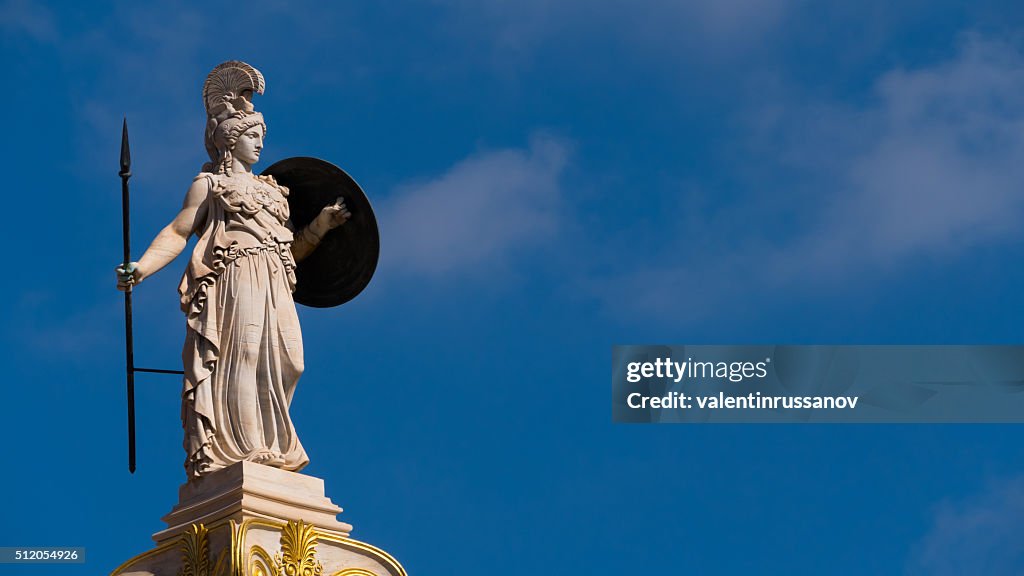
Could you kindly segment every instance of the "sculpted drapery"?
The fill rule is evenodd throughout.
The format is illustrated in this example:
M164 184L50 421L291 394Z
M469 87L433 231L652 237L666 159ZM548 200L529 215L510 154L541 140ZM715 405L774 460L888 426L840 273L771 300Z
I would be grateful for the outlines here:
M199 174L209 187L205 222L201 223L200 237L179 288L182 308L187 318L187 333L183 356L185 374L182 398L182 419L185 430L186 468L192 477L245 459L293 470L301 469L309 461L298 439L287 409L303 369L303 351L299 324L291 293L295 285L295 264L291 253L292 233L288 228L287 189L276 185L271 178L234 177L212 174Z

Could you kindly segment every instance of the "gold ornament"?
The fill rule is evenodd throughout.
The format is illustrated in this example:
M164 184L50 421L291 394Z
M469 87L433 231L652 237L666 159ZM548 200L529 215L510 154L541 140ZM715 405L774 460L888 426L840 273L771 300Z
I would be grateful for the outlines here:
M281 553L275 554L274 561L279 576L322 576L323 567L316 557L317 536L313 526L302 522L289 521L282 530L280 542L281 548Z
M182 554L182 568L178 571L178 576L210 576L208 537L208 529L202 524L192 524L192 526L181 535L179 547Z
M192 524L192 526L181 535L179 545L182 555L182 568L178 571L178 576L212 576L224 574L224 565L228 550L222 551L211 570L209 552L209 530L202 524Z

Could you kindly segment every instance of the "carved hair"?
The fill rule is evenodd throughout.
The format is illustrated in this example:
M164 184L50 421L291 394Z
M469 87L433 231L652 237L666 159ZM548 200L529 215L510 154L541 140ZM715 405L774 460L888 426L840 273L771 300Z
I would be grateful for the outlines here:
M233 156L232 152L239 138L250 129L256 127L261 127L265 137L267 131L267 127L261 113L253 113L234 116L219 122L214 118L210 118L210 125L208 129L213 131L212 139L218 155L213 162L205 164L203 168L203 172L213 172L230 175L232 171Z

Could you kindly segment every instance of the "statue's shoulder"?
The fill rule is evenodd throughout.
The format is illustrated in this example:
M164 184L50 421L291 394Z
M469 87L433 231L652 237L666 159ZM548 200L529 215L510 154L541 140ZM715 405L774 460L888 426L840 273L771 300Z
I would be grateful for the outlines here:
M212 188L215 184L217 176L216 174L209 172L200 172L195 176L193 180L193 184L201 182L205 182Z
M205 181L206 190L210 195L215 196L229 195L237 192L237 186L228 175L221 173L216 173L201 171L194 179L194 183L200 183L201 186Z

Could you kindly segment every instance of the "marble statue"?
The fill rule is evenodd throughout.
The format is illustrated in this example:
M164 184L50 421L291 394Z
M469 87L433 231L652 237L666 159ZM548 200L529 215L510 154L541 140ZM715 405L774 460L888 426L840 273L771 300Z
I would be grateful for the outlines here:
M186 471L190 480L244 460L295 472L309 462L288 412L296 384L303 371L303 345L293 297L296 264L315 250L327 231L344 224L352 215L341 198L326 207L303 230L295 230L289 218L288 189L269 176L256 176L251 169L259 160L267 128L263 116L253 108L252 95L263 93L264 79L259 71L245 63L234 61L218 65L209 75L202 90L207 114L205 141L210 160L189 186L181 212L157 235L139 261L117 267L117 287L127 291L164 267L183 252L191 235L198 238L179 287L181 307L186 316L187 331L183 353L184 375L182 406Z

